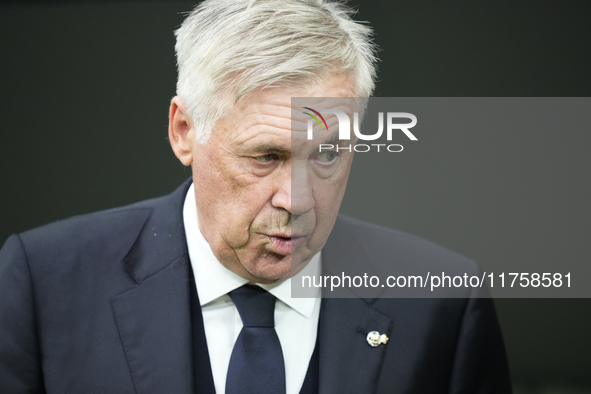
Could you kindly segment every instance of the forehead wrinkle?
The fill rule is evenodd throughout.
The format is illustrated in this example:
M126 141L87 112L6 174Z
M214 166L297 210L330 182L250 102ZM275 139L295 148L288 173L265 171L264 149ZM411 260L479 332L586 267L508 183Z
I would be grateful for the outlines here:
M240 134L247 133L254 127L268 127L288 130L290 127L290 122L288 117L280 116L264 111L259 110L252 112L250 112L243 116L240 122L236 121L240 126Z
M253 132L247 135L243 139L236 141L240 145L250 145L248 150L257 151L262 151L264 147L276 147L285 151L289 151L291 147L291 138L283 136L285 129L273 128L274 127L256 125L249 128L252 129L259 127L264 127L264 131L260 133ZM274 133L268 129L278 130L278 133ZM260 142L252 141L257 139L262 139ZM282 142L284 142L286 146L283 146ZM244 135L243 131L240 135Z
M239 133L239 136L244 136L245 139L241 142L243 143L255 138L260 137L267 135L275 139L285 137L284 133L286 132L291 133L291 127L278 127L267 125L255 124L247 127ZM289 138L289 134L285 135ZM263 129L260 132L259 129Z
M235 117L233 123L236 126L234 139L236 143L240 145L246 143L252 139L266 135L275 139L280 138L283 133L291 131L291 122L286 118L260 111L250 112L244 115L241 120Z
M286 113L284 114L289 114L291 109L291 104L287 105L278 103L268 102L261 102L252 104L251 113L246 115L248 116L253 115L260 114L278 117L283 117L287 118L289 116L283 116L280 114Z

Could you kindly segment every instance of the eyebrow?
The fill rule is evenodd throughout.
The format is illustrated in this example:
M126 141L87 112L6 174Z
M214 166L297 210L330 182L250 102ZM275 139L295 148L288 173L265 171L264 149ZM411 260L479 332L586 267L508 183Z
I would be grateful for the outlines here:
M291 150L287 149L283 146L271 144L262 144L251 149L254 154L267 154L271 153L284 154L288 154L292 153ZM329 144L346 145L349 141L343 141L339 140L339 134L340 133L336 132L326 140L322 144Z
M338 133L334 133L331 137L324 141L323 144L333 144L337 142L339 138L338 137Z
M288 153L291 151L283 147L278 145L266 144L264 145L259 145L251 150L255 153Z
M348 142L350 143L350 141L346 141L339 140L339 134L340 133L336 132L334 134L322 143L323 144L332 144L330 145L337 143L337 145L346 145L347 143Z

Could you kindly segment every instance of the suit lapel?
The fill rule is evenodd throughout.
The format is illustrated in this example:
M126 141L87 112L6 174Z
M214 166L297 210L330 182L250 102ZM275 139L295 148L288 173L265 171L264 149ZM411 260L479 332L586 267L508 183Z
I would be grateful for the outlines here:
M125 351L137 394L155 394L167 392L189 393L193 392L190 326L191 328L189 288L189 281L176 275L174 269L164 269L130 290L113 298L112 304L122 343ZM171 266L178 264L179 268L187 263L181 259L173 262Z
M374 347L370 346L367 341L367 334L373 330L390 337L394 323L392 319L372 306L374 298L361 298L370 295L375 297L381 293L381 289L374 289L369 292L359 291L355 288L343 287L336 293L324 292L321 307L319 326L319 354L320 360L319 383L319 394L327 394L348 392L361 393L371 393L376 391L388 345L384 344ZM371 277L375 272L370 261L353 235L338 220L323 251L323 275L341 275L342 271L351 276L367 273Z
M392 331L393 323L389 318L373 308L361 299L323 299L319 327L319 394L326 394L350 392L355 393L374 393L380 376L382 364L388 345L381 345L377 347L372 347L367 343L366 336L371 331L376 331L390 336Z
M193 393L194 381L192 350L191 288L194 284L190 269L182 217L182 206L189 183L187 182L171 195L155 201L152 213L144 225L134 245L122 262L136 283L134 287L112 298L112 305L121 340L126 356L137 394ZM206 345L204 355L208 358Z

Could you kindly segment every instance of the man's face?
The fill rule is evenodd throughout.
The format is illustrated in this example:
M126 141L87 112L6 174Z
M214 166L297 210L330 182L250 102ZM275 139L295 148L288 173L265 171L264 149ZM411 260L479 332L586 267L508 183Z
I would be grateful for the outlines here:
M271 283L286 279L303 267L315 253L321 250L334 224L344 193L353 155L346 151L338 155L333 152L319 153L318 140L307 141L305 127L292 131L292 114L303 110L291 108L291 97L351 97L354 93L353 81L345 76L335 76L323 83L299 89L287 88L271 88L252 93L242 99L217 122L209 142L205 144L196 143L190 129L187 139L189 147L200 229L219 261L228 269L254 282ZM324 134L317 134L322 138L329 137L330 131L324 130Z

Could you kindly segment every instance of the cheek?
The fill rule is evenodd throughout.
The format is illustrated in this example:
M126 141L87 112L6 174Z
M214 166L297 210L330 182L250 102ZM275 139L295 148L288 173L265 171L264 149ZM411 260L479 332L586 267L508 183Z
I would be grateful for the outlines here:
M248 194L257 194L257 179L247 173L241 160L221 154L219 147L213 146L209 148L201 148L199 152L194 155L196 158L193 163L192 168L194 182L198 194L206 205L207 211L213 214L225 216L232 215L241 210L248 207L247 200L252 196Z
M329 235L339 210L342 197L342 192L333 189L331 190L324 190L316 195L316 205L314 210L316 218L316 227L314 232L314 236L324 238L321 242L324 242Z
M265 222L265 214L268 198L261 190L252 189L248 190L242 189L223 202L224 206L220 208L224 217L223 224L226 229L224 236L227 243L233 247L238 247L243 245L248 241L250 234L258 222Z
M335 217L338 213L346 189L350 168L351 162L349 161L344 165L331 177L324 179L316 179L314 187L314 193L316 212L317 217L320 219Z
M330 234L339 211L340 207L346 188L350 166L349 166L333 178L325 180L318 180L317 184L314 188L314 192L315 204L314 213L316 217L316 226L314 230L313 236L310 241L310 247L317 248L321 248Z
M222 239L225 244L234 249L238 249L243 247L250 241L253 230L256 230L257 224L269 222L269 213L270 189L264 182L260 181L254 184L245 185L241 185L233 179L227 180L221 179L220 183L222 190L215 196L207 209L215 215L212 219L210 225L215 228L218 236Z

